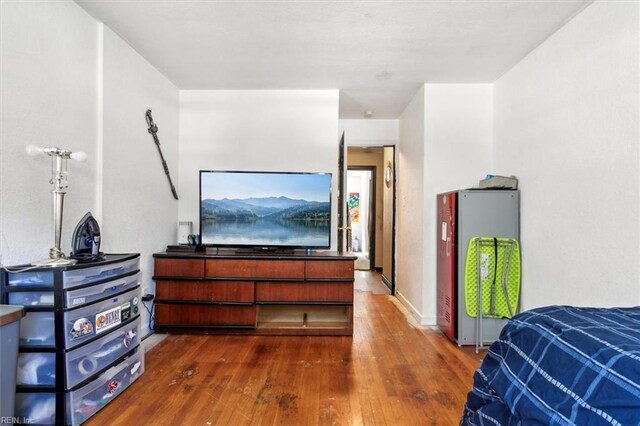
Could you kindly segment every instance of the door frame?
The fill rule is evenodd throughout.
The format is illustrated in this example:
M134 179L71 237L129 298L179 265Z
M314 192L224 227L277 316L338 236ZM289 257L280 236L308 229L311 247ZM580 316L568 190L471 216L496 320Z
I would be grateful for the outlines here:
M345 199L346 183L346 175L345 164L346 156L345 137L345 133L343 130L339 143L338 180L338 203L337 214L338 218L337 235L337 251L341 253L346 251L344 241L344 235L347 227L346 222L346 204Z
M390 283L382 274L382 282L390 289L391 295L396 295L396 269L397 265L396 260L396 242L398 237L397 234L397 214L398 192L397 180L398 176L397 170L398 160L396 157L397 153L396 145L384 145L383 148L392 148L392 173L391 180L392 184L391 188L392 192L392 219L391 258L391 272Z
M376 253L375 249L376 237L376 178L377 167L375 166L347 166L347 175L349 171L369 171L371 174L371 179L369 185L369 207L368 211L369 213L368 217L369 247L369 270L374 271L375 269L375 257Z

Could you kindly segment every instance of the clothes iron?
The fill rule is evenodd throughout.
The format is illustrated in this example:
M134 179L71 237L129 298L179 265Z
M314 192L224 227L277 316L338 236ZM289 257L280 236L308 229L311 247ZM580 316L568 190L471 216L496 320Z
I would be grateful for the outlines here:
M91 212L87 212L75 227L72 239L72 252L70 257L81 262L90 262L99 260L104 258L104 254L100 252L101 235L99 226L96 220L92 215Z

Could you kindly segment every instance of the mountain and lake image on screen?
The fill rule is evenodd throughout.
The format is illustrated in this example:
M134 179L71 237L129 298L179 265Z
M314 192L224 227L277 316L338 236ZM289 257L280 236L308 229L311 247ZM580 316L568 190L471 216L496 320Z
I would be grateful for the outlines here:
M330 248L331 211L331 174L255 172L234 172L200 171L200 228L202 243L208 246Z

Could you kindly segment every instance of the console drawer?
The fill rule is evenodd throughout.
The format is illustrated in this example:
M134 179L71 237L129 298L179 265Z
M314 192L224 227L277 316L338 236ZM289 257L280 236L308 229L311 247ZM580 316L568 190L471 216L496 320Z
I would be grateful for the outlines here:
M338 303L353 303L353 284L350 282L256 282L255 297L256 303L265 302L307 302L327 303L331 302Z
M201 259L175 259L155 258L154 263L154 277L187 277L200 278L204 276L204 271L205 261Z
M354 276L354 260L346 260L344 261L306 261L306 279L346 279L353 280Z
M244 303L253 303L254 299L254 281L185 281L161 280L156 283L156 299L162 301L181 301L221 302Z
M171 304L157 303L155 306L155 322L157 326L165 326L169 327L180 326L246 326L255 327L256 323L256 309L255 305L247 306L203 305L188 304L190 305L178 304Z
M276 278L304 279L304 261L274 260L264 260L246 259L242 260L232 259L208 259L206 262L206 276L216 278Z

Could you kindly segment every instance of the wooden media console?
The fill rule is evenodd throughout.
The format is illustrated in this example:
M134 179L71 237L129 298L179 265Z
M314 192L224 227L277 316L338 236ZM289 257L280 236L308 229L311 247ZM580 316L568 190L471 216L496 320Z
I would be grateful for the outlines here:
M156 282L155 329L160 332L223 334L310 335L353 335L353 306L354 256L332 252L320 252L288 254L239 254L229 251L196 253L166 252L154 254L155 269L153 278Z

